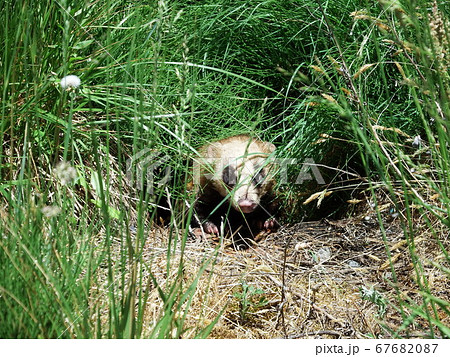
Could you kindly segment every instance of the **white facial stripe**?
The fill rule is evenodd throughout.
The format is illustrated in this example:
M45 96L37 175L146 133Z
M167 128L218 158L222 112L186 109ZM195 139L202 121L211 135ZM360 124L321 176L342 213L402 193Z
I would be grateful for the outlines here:
M222 196L227 198L235 210L239 210L239 202L243 200L248 200L259 206L261 194L265 192L266 182L265 178L266 176L264 168L268 162L267 158L267 154L263 155L252 155L251 157L223 158L216 161L215 179L213 183L216 189ZM225 173L229 177L233 176L234 182L224 182L224 171L227 167L232 169L234 173Z

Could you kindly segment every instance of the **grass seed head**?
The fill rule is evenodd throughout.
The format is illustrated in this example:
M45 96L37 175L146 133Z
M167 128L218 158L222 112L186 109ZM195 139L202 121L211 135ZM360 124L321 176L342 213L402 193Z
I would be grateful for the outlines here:
M58 178L62 185L66 185L70 183L76 179L77 177L77 172L75 168L70 165L70 163L63 161L61 161L56 167L54 171L55 174L57 178Z
M74 89L78 88L81 84L81 81L79 77L75 75L69 75L64 77L63 77L60 82L61 87L65 90Z

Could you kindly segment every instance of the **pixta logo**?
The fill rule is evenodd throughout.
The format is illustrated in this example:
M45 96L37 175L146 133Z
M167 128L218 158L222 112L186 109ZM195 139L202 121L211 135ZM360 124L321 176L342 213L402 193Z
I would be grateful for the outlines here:
M159 189L169 182L172 174L171 166L168 164L171 158L167 155L147 148L140 151L126 161L126 176L130 185L135 187L139 190L145 190L148 194L153 195L155 189Z
M319 170L317 165L312 158L306 158L302 163L299 159L285 158L277 158L276 161L279 167L279 179L281 184L285 184L288 183L288 167L294 165L301 168L297 177L296 176L295 184L303 184L303 182L313 180L313 176L317 183L321 185L326 184Z

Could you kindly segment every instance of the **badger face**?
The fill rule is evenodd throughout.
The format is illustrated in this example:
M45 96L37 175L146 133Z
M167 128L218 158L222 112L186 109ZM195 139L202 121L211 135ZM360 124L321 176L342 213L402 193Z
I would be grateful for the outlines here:
M254 158L253 159L233 160L228 164L223 166L221 179L216 182L223 182L222 187L217 189L221 195L228 198L233 208L244 213L252 213L259 206L261 197L271 188L272 182L268 177L268 172L270 166L265 165L265 160Z
M234 209L245 214L254 212L260 204L262 197L271 192L275 183L273 170L276 166L269 158L276 148L272 143L255 140L246 135L239 135L215 142L200 148L198 161L194 161L194 180L197 184L198 195L206 202L211 194L211 189L217 192L221 197L226 198Z

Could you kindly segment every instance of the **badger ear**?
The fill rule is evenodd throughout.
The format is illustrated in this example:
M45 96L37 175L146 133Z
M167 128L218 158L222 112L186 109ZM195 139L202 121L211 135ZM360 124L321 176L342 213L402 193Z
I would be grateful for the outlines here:
M222 146L222 144L220 143L211 143L207 148L206 153L206 157L211 158L215 158L220 156L220 150Z
M276 146L273 144L269 142L265 142L263 143L264 147L264 149L268 152L266 153L271 153L275 151L276 150Z

